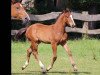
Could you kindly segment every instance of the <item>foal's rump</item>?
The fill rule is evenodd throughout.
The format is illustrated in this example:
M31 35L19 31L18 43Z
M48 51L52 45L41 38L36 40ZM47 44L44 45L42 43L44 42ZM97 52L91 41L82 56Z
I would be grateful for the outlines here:
M34 41L38 41L42 42L49 43L51 42L53 35L52 37L53 33L52 30L53 32L52 27L52 25L46 25L38 23L32 25L27 29L26 33L26 37L32 39L34 39ZM29 35L29 33L30 33L30 34Z

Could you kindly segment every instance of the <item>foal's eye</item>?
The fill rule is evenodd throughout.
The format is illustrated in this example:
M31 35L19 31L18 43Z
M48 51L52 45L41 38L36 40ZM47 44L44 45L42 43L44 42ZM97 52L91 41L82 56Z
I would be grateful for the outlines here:
M16 7L16 9L19 9L19 7Z
M69 17L67 16L66 16L67 18Z

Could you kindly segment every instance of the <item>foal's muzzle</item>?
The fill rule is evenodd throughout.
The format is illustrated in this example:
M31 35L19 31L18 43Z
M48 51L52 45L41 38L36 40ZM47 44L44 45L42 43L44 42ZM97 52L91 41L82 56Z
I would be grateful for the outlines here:
M75 25L70 26L73 28L77 26Z
M30 18L26 17L22 20L22 24L26 26L30 21Z

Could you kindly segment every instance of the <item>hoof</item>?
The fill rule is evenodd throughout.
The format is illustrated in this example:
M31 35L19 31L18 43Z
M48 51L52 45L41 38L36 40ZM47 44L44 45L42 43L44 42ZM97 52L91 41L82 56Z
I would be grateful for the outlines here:
M22 67L22 71L23 70L26 68Z
M49 71L51 69L46 69L46 71Z
M47 72L45 68L42 68L42 73L45 74Z
M78 71L78 69L76 68L74 68L74 71Z
M78 70L75 64L72 64L73 68L74 71L78 71Z
M46 71L49 71L47 68Z
M76 69L73 71L77 72L79 70Z
M77 72L79 70L76 69L73 71Z
M42 74L46 74L46 71L43 71Z
M50 66L45 70L48 71L53 68Z

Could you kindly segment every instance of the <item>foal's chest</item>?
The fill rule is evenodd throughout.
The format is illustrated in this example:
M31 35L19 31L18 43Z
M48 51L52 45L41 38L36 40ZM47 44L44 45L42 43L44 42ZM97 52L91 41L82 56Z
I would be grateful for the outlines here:
M60 42L68 40L67 39L67 34L65 32L61 37Z
M58 32L58 34L57 32L55 37L58 42L66 41L67 39L67 35L68 34L64 33L63 34Z

